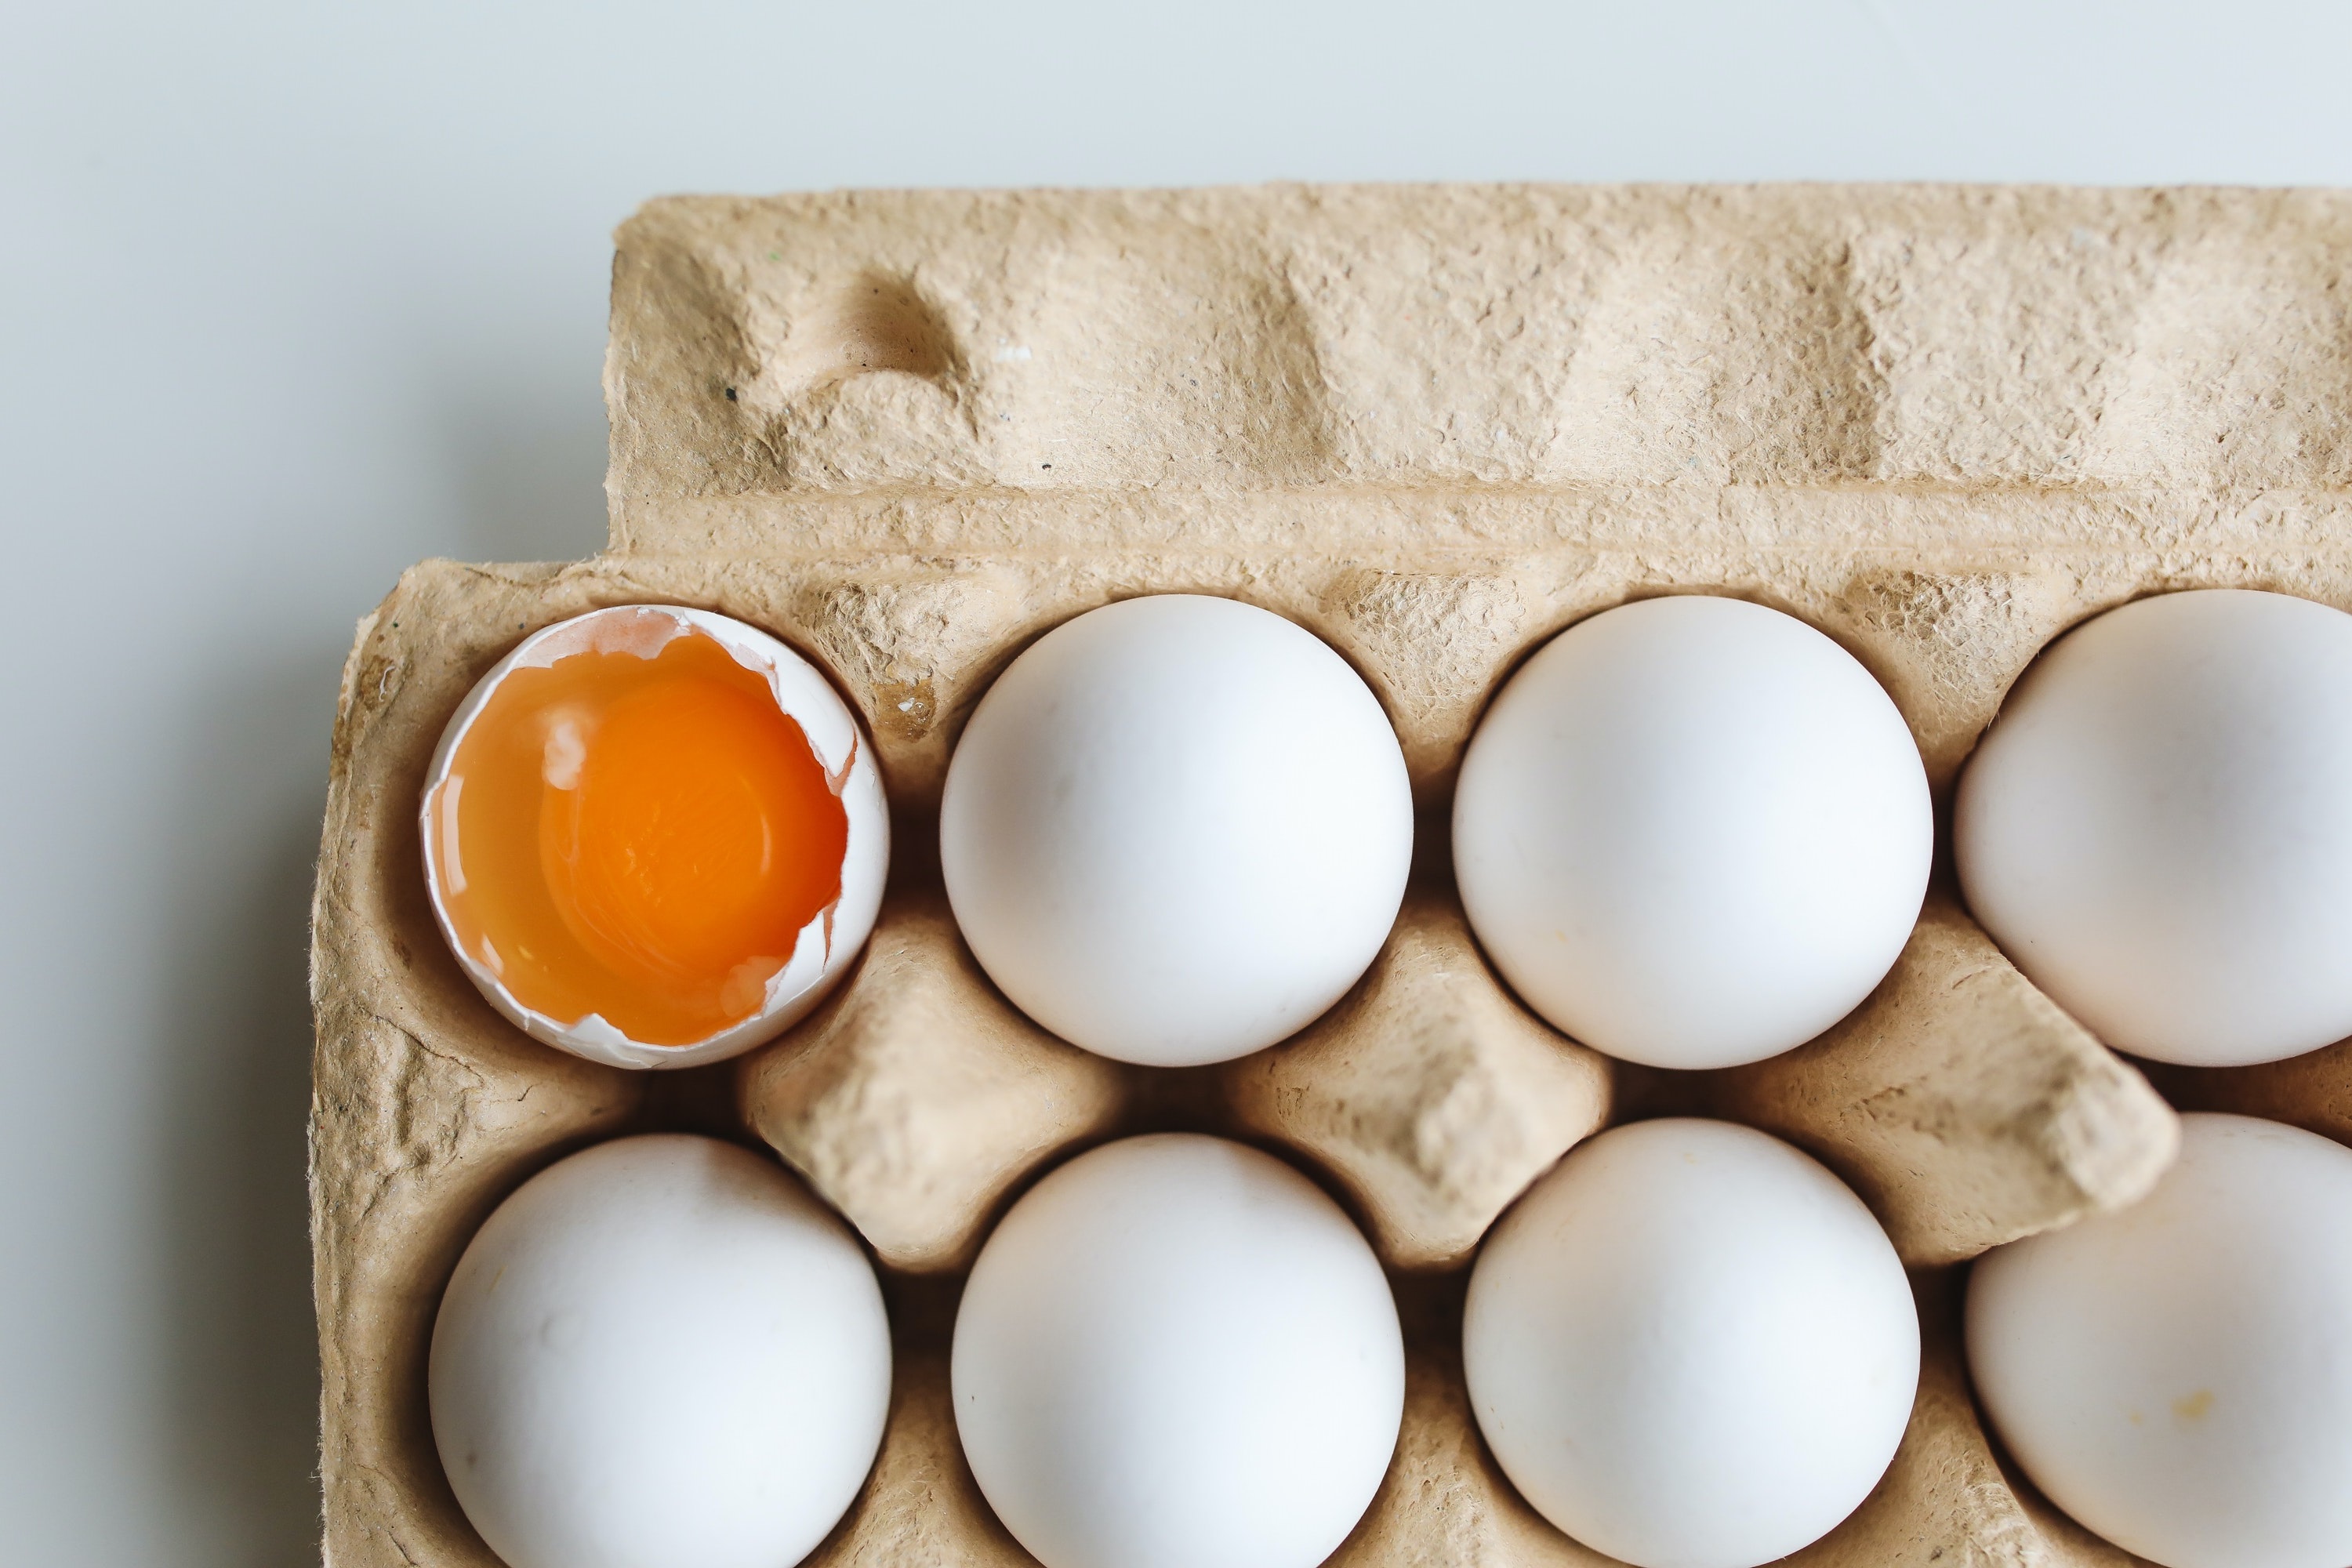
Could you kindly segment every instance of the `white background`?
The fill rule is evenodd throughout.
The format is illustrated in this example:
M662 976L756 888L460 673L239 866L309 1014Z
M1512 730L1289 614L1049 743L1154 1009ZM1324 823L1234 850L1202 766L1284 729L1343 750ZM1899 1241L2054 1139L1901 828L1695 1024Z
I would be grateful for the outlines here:
M2247 3L1441 4L942 5L117 5L0 0L0 526L8 589L0 651L0 1559L18 1568L268 1568L315 1560L314 1380L301 1182L307 1080L304 923L336 677L354 621L416 557L556 558L589 553L603 539L600 367L610 227L651 193L867 185L1213 183L1270 179L1889 179L2352 184L2352 5Z

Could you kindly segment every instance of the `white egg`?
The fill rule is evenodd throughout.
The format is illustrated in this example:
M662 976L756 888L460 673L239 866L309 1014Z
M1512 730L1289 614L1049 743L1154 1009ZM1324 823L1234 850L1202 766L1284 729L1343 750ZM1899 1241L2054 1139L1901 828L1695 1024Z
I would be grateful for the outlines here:
M960 739L945 784L940 832L943 877L958 924L982 966L1018 1007L1061 1037L1108 1058L1152 1066L1196 1065L1237 1058L1278 1041L1325 1011L1360 977L1386 939L1401 902L1412 855L1412 805L1402 752L1381 704L1349 664L1312 635L1271 612L1217 597L1173 595L1127 600L1082 615L1040 638L995 679Z
M1523 1196L1486 1241L1470 1280L1464 1331L1465 1370L1478 1424L1504 1472L1539 1512L1581 1543L1640 1568L1752 1568L1797 1550L1838 1525L1874 1489L1899 1446L1916 1394L1920 1348L1915 1304L1896 1253L1865 1206L1824 1167L1781 1142L1734 1123L1677 1119L1627 1124L1583 1143Z
M1348 1536L1381 1485L1400 1430L1404 1372L1399 1321L1383 1273L1360 1233L1328 1196L1281 1162L1237 1143L1190 1133L1134 1137L1086 1153L1053 1173L1015 1205L983 1247L964 1290L954 1330L951 1377L958 1433L981 1489L1012 1534L1047 1568L1314 1568Z
M2340 1568L2352 1559L2352 1151L2299 1129L2235 1115L2185 1115L2179 1159L2139 1205L2000 1248L1975 1263L1966 1313L1969 1358L1981 1404L2018 1463L2046 1495L2088 1529L2166 1568Z
M1907 940L1922 904L1933 848L1933 813L1922 762L1903 718L1874 677L1830 638L1786 615L1733 598L1678 595L1626 605L1583 621L1546 644L1504 687L1474 735L1462 765L1452 822L1456 878L1472 928L1497 968L1528 1005L1565 1032L1611 1056L1668 1068L1716 1068L1761 1059L1809 1040L1851 1010L1884 978Z
M1956 800L1953 847L1969 906L2011 960L2053 999L2116 1048L2185 1066L2232 1066L2283 1058L2352 1036L2352 615L2284 595L2197 590L2141 600L2088 621L2043 652L2012 690L1967 769Z
M463 1255L443 1299L430 1351L429 1401L435 1440L457 1499L486 1542L512 1568L788 1568L817 1545L852 1503L878 1448L890 1394L891 1351L884 1304L868 1259L843 1225L779 1165L736 1146L689 1135L648 1135L608 1142L562 1161L526 1183L492 1214Z

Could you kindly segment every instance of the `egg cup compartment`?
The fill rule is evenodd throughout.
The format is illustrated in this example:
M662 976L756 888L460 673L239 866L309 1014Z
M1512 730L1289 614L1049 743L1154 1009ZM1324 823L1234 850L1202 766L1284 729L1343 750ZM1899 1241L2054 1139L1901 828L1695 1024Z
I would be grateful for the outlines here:
M1458 1365L1461 1265L1492 1218L1564 1149L1610 1120L1685 1110L1752 1122L1810 1148L1856 1186L1914 1267L1927 1342L1919 1399L1895 1465L1859 1512L1794 1560L1813 1564L2128 1563L2011 1483L1975 1416L1955 1333L1958 1264L1995 1244L2131 1202L2170 1159L2179 1106L2243 1110L2352 1137L2352 1045L2265 1068L2141 1074L2041 997L1937 884L1898 966L1854 1015L1798 1051L1742 1069L1673 1075L1608 1064L1520 1008L1469 941L1442 844L1454 769L1481 708L1522 657L1586 614L1661 592L1731 593L1789 611L1835 637L1882 680L1912 727L1939 802L2012 679L2066 626L2141 594L2190 586L2265 586L2352 608L2352 331L2340 286L2352 198L2279 193L1855 189L1290 188L1172 193L898 194L654 202L619 231L610 360L612 548L571 568L419 565L362 625L342 683L314 924L312 1183L328 1561L491 1567L442 1478L425 1412L424 1365L438 1295L472 1230L512 1187L562 1153L625 1131L677 1126L772 1145L861 1230L880 1259L900 1350L890 1427L866 1493L811 1563L1025 1563L964 1470L946 1394L945 1350L959 1270L1020 1184L1076 1147L1132 1129L1195 1125L1286 1149L1351 1205L1391 1267L1409 1334L1405 1426L1389 1479L1334 1564L1600 1563L1529 1511L1499 1478L1471 1422ZM987 681L1043 630L1113 598L1164 590L1226 594L1290 616L1347 656L1388 707L1423 809L1414 887L1374 969L1329 1015L1272 1050L1220 1068L1155 1073L1096 1059L1037 1030L986 984L946 915L931 837L949 747ZM630 1074L539 1047L491 1012L441 942L424 892L415 806L435 741L469 687L528 631L594 606L645 600L715 608L777 634L831 672L874 734L899 842L882 922L844 988L784 1038L735 1065Z

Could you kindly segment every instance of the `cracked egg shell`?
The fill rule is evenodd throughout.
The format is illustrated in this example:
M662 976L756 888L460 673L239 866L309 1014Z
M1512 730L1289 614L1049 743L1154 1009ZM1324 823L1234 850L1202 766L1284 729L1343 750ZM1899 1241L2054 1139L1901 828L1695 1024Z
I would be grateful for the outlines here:
M730 1058L771 1039L811 1011L855 961L878 910L888 859L888 812L870 737L823 674L774 637L717 613L666 605L622 605L590 612L531 633L474 687L447 725L429 769L420 809L426 882L436 921L469 978L499 1012L536 1039L594 1061L634 1068L683 1068Z

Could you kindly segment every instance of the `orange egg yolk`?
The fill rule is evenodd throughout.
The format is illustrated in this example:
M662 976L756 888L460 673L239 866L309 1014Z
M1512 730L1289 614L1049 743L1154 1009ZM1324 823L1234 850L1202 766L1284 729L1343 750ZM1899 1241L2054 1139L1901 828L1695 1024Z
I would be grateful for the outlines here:
M845 810L799 724L782 710L765 677L740 664L714 637L689 629L646 658L636 652L587 650L507 674L473 719L426 806L430 874L462 950L489 969L520 1004L568 1026L595 1013L640 1045L690 1045L759 1014L770 979L790 961L801 931L839 899L848 828Z

